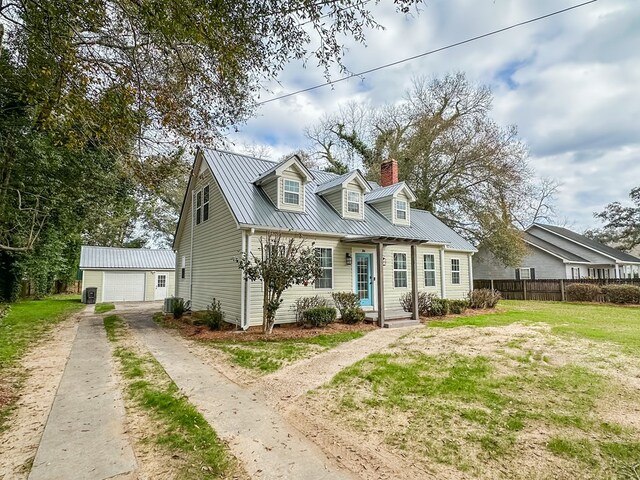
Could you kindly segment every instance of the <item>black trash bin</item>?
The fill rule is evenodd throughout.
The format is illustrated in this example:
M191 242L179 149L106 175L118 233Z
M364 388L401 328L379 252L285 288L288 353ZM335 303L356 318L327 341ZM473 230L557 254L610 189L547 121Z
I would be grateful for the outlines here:
M97 287L87 287L85 290L85 303L88 304L94 304L96 303L97 291Z

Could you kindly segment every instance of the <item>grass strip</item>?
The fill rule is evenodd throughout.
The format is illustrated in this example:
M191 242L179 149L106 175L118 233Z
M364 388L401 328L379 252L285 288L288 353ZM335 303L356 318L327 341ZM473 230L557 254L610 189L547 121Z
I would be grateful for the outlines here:
M95 310L93 311L97 314L100 314L108 312L115 309L115 305L112 303L100 303L95 306Z
M319 353L335 347L343 343L362 337L364 332L353 331L333 334L325 334L307 338L298 339L247 341L221 340L203 340L230 355L231 361L241 367L258 371L264 373L273 373L287 364L315 353Z
M204 418L190 402L180 393L178 388L151 354L142 355L121 345L121 340L126 334L123 321L118 315L111 315L104 318L104 324L108 339L115 344L114 354L119 360L123 377L126 379L128 395L137 405L147 412L157 427L157 432L152 441L164 448L172 455L180 454L184 464L180 473L184 478L197 479L224 478L232 466L224 444L220 441L215 432Z

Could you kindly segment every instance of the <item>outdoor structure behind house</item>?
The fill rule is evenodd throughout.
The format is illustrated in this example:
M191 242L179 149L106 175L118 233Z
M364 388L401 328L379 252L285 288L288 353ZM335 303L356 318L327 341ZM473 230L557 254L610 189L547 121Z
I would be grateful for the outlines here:
M205 150L197 153L181 213L174 244L176 255L176 295L192 301L193 310L203 310L215 298L221 302L227 320L243 328L262 323L263 284L245 280L233 258L243 253L261 256L259 238L274 231L313 243L323 270L322 276L307 286L295 286L286 290L275 320L279 323L295 322L292 304L298 297L318 295L329 298L332 292L347 291L357 293L363 308L382 325L387 318L401 310L400 297L413 290L432 292L444 298L465 298L472 287L472 258L475 248L429 212L411 208L415 195L405 183L398 181L398 167L395 161L384 162L381 173L382 185L368 182L358 169L342 175L308 169L296 155L278 163L218 150Z
M120 248L89 246L81 246L80 268L82 275L82 283L83 301L87 301L87 288L96 288L96 303L107 302L134 301L148 301L161 300L174 295L174 284L175 254L172 250Z
M570 279L575 280L587 278L596 279L608 279L637 278L640 274L640 258L618 250L562 227L535 223L523 232L523 238L528 248L528 253L517 268L505 267L488 250L481 248L473 258L475 278L482 280L492 280L512 279L516 280L551 279Z

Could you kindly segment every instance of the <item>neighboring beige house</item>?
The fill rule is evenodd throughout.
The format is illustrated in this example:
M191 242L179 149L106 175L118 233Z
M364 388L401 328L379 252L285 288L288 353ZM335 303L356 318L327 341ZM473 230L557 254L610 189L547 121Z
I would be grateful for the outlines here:
M227 320L244 329L262 323L262 282L245 281L234 259L242 252L252 252L259 256L259 239L268 231L286 232L314 242L325 273L309 286L297 286L287 290L277 316L277 323L294 322L292 303L297 297L319 295L330 297L331 292L348 291L359 294L362 307L382 325L390 313L401 310L399 298L413 289L432 292L444 298L465 298L472 287L472 258L474 247L428 212L409 208L416 196L404 182L398 182L397 163L393 160L382 165L382 186L367 181L358 170L340 176L322 171L308 170L296 155L278 163L218 150L206 150L197 152L173 245L176 252L176 296L191 300L194 310L203 310L215 298L221 302Z
M640 274L640 258L618 250L562 227L535 223L523 232L523 238L528 247L528 253L517 268L506 267L485 249L481 248L474 257L474 266L475 278L482 280L519 279L576 279L587 278L598 279L637 278Z
M82 284L83 302L87 298L86 289L92 287L96 288L96 302L145 301L163 300L174 295L174 285L175 253L170 250L163 250L81 246L80 269L82 273Z

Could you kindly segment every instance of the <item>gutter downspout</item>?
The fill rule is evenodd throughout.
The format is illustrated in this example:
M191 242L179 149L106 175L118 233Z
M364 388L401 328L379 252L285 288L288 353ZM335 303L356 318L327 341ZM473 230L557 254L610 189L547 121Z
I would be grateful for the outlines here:
M444 247L445 246L441 247L439 252L440 262L440 268L441 294L441 298L446 298L446 287L445 282L446 284L445 265L445 254Z
M191 206L192 215L191 222L190 247L190 273L189 278L190 276L189 293L189 299L192 303L193 281L193 255L194 233L194 219L195 211L193 207L193 200L194 196L192 191Z
M473 274L473 269L472 258L473 254L469 254L468 258L468 262L469 282L469 292L473 291L474 287Z
M242 329L244 329L244 325L246 312L246 281L244 277L244 272L240 269L240 281L241 285L240 300L240 317L237 325ZM240 230L241 234L241 250L244 254L246 250L246 238L247 236L245 230Z
M245 285L244 292L243 300L244 304L244 317L242 320L242 329L244 330L248 329L250 323L251 313L251 294L252 284L247 280L243 280L243 284ZM252 237L255 233L255 228L251 228L251 230L246 233L246 238L244 247L245 249L244 253L248 256L251 252Z

